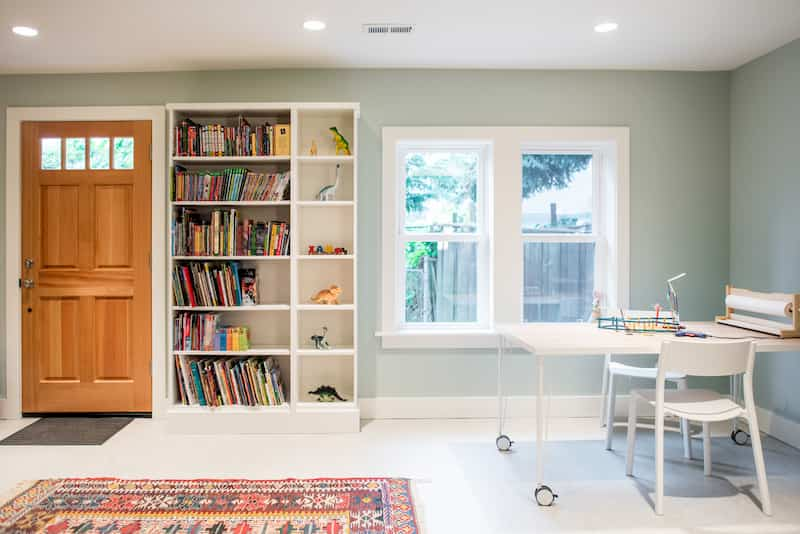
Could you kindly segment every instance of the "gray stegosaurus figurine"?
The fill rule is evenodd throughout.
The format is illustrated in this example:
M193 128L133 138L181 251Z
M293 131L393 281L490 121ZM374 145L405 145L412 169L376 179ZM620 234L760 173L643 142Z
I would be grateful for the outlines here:
M309 391L309 394L318 396L317 397L318 402L334 402L337 400L342 402L346 402L346 399L342 398L338 393L336 389L332 386L322 385L313 391Z

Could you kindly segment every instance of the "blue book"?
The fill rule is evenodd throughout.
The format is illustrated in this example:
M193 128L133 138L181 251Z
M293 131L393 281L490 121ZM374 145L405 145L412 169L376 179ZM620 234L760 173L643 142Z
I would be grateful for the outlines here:
M197 362L193 361L190 364L193 378L199 402L201 406L207 406L207 404L204 393L202 385L200 378Z

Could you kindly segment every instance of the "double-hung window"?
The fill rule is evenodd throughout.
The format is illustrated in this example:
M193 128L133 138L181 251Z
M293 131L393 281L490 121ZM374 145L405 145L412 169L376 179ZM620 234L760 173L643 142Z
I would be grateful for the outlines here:
M451 348L490 347L496 343L496 323L551 322L583 322L589 320L595 300L605 309L628 306L628 208L629 134L625 127L400 127L383 129L382 279L380 334L384 348Z
M489 319L488 284L489 233L487 228L486 175L489 151L486 143L402 143L397 146L397 185L399 192L397 235L395 246L396 292L395 296L397 327L401 329L460 328L479 325L487 328Z

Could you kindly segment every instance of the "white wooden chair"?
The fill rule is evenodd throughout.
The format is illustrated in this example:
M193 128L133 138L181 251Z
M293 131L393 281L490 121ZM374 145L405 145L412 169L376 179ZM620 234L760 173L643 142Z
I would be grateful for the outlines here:
M704 471L707 476L711 474L711 452L710 423L740 418L746 419L749 425L762 510L767 516L772 514L763 453L754 403L752 381L755 353L755 343L751 341L687 341L671 340L663 342L659 359L655 390L635 390L631 392L628 425L626 474L632 477L635 447L637 400L644 400L655 407L655 510L657 515L663 515L664 445L664 416L668 414L694 421L702 422L703 428ZM665 390L666 377L668 372L684 373L690 376L731 376L743 374L744 407L729 398L711 390Z
M606 429L606 450L612 450L612 437L613 433L617 386L616 378L621 376L630 377L647 378L656 380L658 369L654 367L640 367L628 365L612 361L610 354L606 356L602 390L603 398L603 412ZM684 456L688 459L692 459L690 427L687 419L681 419L680 430L683 436ZM687 389L686 375L681 373L671 373L666 373L666 380L675 383L678 389Z

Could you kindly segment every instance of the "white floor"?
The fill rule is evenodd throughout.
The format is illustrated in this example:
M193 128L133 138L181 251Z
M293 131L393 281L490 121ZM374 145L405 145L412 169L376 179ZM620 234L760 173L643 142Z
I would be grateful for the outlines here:
M0 495L8 493L18 482L39 478L77 476L105 476L162 478L253 478L379 476L409 477L416 480L427 534L566 532L681 533L779 533L800 532L800 452L773 440L767 440L767 463L775 513L771 519L764 516L754 498L751 448L734 446L725 436L714 440L715 476L704 478L701 461L682 461L678 436L668 442L665 517L653 515L651 499L653 473L651 432L641 431L635 479L624 477L624 431L617 431L614 452L604 451L597 419L569 419L551 420L548 439L559 441L550 445L546 479L561 496L552 509L538 508L532 500L533 466L532 420L511 420L508 432L516 442L512 452L503 454L494 449L495 423L487 420L366 421L360 434L333 436L216 436L194 437L169 435L161 422L139 418L101 447L0 447ZM27 425L29 421L0 421L0 439ZM699 443L695 443L696 456L702 457Z

